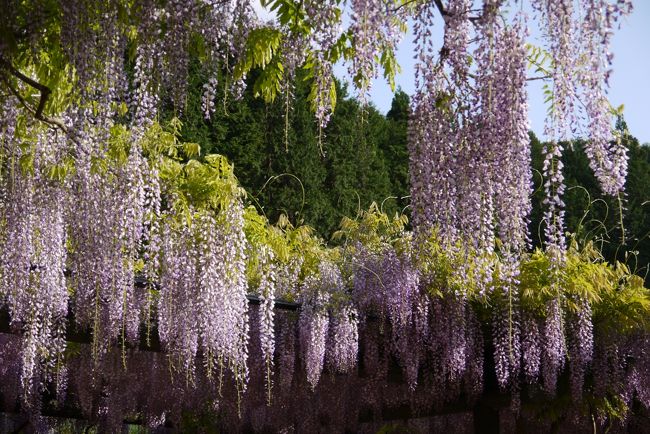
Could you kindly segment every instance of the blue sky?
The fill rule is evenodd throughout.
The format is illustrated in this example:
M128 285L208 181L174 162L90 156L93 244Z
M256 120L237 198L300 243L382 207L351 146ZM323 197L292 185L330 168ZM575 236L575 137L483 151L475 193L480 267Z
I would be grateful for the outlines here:
M621 27L614 35L611 48L614 55L614 63L608 96L613 106L625 105L624 115L630 131L642 143L650 143L650 118L647 114L650 104L650 0L635 0L633 13L622 20ZM403 69L397 78L395 83L411 95L414 89L413 77L413 50L412 35L406 34L398 49L398 61ZM542 139L546 109L543 100L540 81L529 82L529 112L530 128ZM383 113L389 111L393 94L387 83L382 78L374 81L369 100ZM344 79L347 75L347 67L338 64L335 69L337 76ZM438 38L442 42L442 24L440 19L436 27ZM265 19L272 18L272 15L258 7L258 13ZM537 35L533 29L532 36Z

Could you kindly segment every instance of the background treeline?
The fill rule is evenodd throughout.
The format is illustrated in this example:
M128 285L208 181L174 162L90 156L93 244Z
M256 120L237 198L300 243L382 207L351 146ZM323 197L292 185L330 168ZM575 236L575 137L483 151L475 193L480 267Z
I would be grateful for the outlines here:
M355 216L359 209L367 209L372 201L383 203L384 211L391 213L402 210L408 203L409 188L407 183L408 163L406 139L409 99L405 93L397 92L392 109L386 117L372 107L362 108L357 101L347 96L347 90L337 83L338 101L328 127L319 133L308 99L309 83L299 76L295 81L294 96L287 111L286 98L280 97L270 104L253 96L250 85L240 101L229 96L224 98L222 82L216 98L216 111L209 120L205 120L201 106L204 79L197 67L192 74L187 105L180 117L183 123L183 140L200 143L202 153L219 153L228 157L242 186L247 190L249 199L259 206L272 223L283 213L293 222L309 224L327 239L339 226L342 216Z
M295 82L294 95L288 108L284 97L269 104L253 96L250 85L239 100L224 95L225 79L216 97L216 113L207 121L200 106L205 79L198 67L192 67L187 106L181 114L184 140L199 143L203 154L218 153L225 155L235 165L235 172L252 202L273 222L284 212L293 223L308 224L326 239L337 229L343 216L353 216L373 202L380 204L385 212L408 211L408 170L407 129L409 98L402 90L396 92L389 112L384 116L371 106L364 108L337 82L339 99L329 125L319 133L308 100L308 84L299 74ZM567 190L565 199L567 231L581 241L594 240L608 260L619 259L644 276L650 261L650 148L626 132L625 122L621 119L617 126L628 149L630 159L625 198L608 198L601 193L580 142L567 143L563 159ZM535 191L530 226L533 245L540 245L544 230L540 225L543 214L543 192L541 176L543 144L531 133ZM163 113L163 117L172 117L173 109Z

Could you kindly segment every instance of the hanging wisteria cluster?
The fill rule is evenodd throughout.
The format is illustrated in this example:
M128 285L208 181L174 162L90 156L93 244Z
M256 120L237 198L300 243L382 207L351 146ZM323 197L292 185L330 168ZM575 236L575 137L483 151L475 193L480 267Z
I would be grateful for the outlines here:
M400 26L403 17L391 10L394 6L393 2L389 2L382 0L352 0L351 5L353 22L350 29L353 35L356 51L349 67L349 73L357 82L359 90L359 98L365 105L373 80L377 77L379 65L376 59L377 53L387 53L395 50L401 39L402 33Z
M414 416L459 403L474 406L491 387L510 393L510 408L534 421L521 404L524 399L554 399L567 385L576 404L586 396L606 409L585 422L607 425L612 415L622 418L635 403L650 406L650 341L644 328L650 297L640 281L623 267L604 264L588 246L582 251L564 240L562 142L586 116L587 155L605 194L623 192L627 161L624 147L612 140L606 95L611 59L609 45L616 22L632 10L629 0L533 0L530 18L515 0L349 1L350 26L343 25L345 1L262 1L277 14L278 24L260 22L248 0L90 1L11 1L1 25L14 39L0 42L0 349L0 395L3 410L21 405L38 429L46 430L44 404L76 409L107 431L116 431L126 417L137 416L150 428L182 424L185 412L219 414L220 429L321 431L323 418L339 430L355 430L361 417L380 421L386 408L408 407ZM342 224L343 244L329 248L303 228L269 223L251 207L224 157L201 155L198 145L180 142L181 121L158 122L162 103L182 114L187 100L189 67L196 59L206 75L201 108L208 119L252 81L256 93L266 96L285 91L287 113L296 69L306 68L318 129L325 129L335 105L334 64L345 59L363 102L381 68L389 79L395 74L394 54L406 20L412 21L416 50L415 87L409 133L412 233L374 208ZM529 65L528 26L539 21L547 44L547 65L534 65L552 92L544 173L546 251L530 252L529 218L532 192L526 86ZM432 33L437 22L444 24L444 39L439 47Z
M6 304L13 324L21 325L23 330L21 376L21 387L28 404L33 404L32 398L38 400L43 389L43 381L54 379L60 372L65 344L66 320L69 296L64 272L66 263L65 186L49 177L47 171L49 164L59 162L64 155L65 137L60 134L45 131L37 136L29 148L23 149L16 145L13 139L18 123L15 108L16 101L9 97L3 121L5 134L2 141L4 155L15 161L22 161L33 158L33 173L27 173L19 168L3 176L2 209L3 225L2 248L2 261L0 265L0 296ZM31 153L38 148L38 154Z

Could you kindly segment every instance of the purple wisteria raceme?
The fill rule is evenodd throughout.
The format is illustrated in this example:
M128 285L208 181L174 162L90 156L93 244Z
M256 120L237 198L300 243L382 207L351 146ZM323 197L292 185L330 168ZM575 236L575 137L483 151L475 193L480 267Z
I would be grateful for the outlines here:
M437 227L444 243L451 247L461 239L466 251L459 252L456 246L449 253L463 255L467 266L457 271L460 281L472 282L483 294L489 289L494 267L495 236L502 238L502 250L517 259L528 244L527 226L530 209L531 175L527 131L527 107L525 85L526 53L524 47L525 28L521 18L517 18L512 28L504 26L498 18L498 8L485 7L481 18L473 27L470 23L471 1L450 1L445 11L445 41L438 60L434 60L431 33L433 11L423 5L419 7L414 28L417 53L416 64L416 90L409 130L410 171L412 184L411 193L414 225L418 232ZM472 55L476 64L476 72L470 73L470 31L474 26L478 42Z
M358 320L358 313L355 308L349 305L344 305L334 311L331 315L331 323L329 327L329 341L327 344L327 358L334 371L342 373L348 373L355 367L357 360L359 343Z
M500 144L493 147L494 167L498 168L494 175L495 189L495 208L498 225L498 236L503 244L502 251L506 254L511 251L516 257L529 246L528 223L531 210L532 178L528 131L528 110L526 86L526 53L524 41L526 34L525 23L519 19L512 29L503 30L499 35L494 62L494 74L495 86L493 90L495 97L489 104L494 104L492 114L496 123L496 135ZM514 264L512 268L517 269L519 264Z
M340 31L340 23L337 17L338 13L337 0L308 0L303 3L306 20L313 29L308 42L314 52L312 61L314 62L314 77L315 83L312 103L316 110L315 116L319 127L319 136L322 137L322 130L328 125L332 110L332 98L335 88L333 77L333 66L326 54L338 39Z
M568 137L569 130L575 123L575 116L574 109L576 93L576 85L574 81L578 45L574 43L577 37L576 20L574 16L574 0L537 0L533 2L533 6L541 15L541 22L545 32L545 37L548 41L550 54L552 58L553 66L551 73L553 97L551 115L546 119L545 132L553 141L564 140Z
M209 120L214 112L215 110L215 101L217 90L218 81L216 77L211 77L203 86L204 91L202 97L201 108L204 115L205 119Z
M418 272L413 265L409 255L399 254L392 249L389 249L383 258L381 279L382 283L385 288L385 304L387 313L393 327L394 340L397 340L399 335L411 325L413 318L413 310L418 299L419 285L419 276Z
M223 283L225 292L221 307L225 322L222 331L228 339L224 344L228 361L239 391L245 391L248 378L247 355L248 332L249 328L247 320L248 301L246 297L248 290L248 284L246 278L246 254L247 242L244 230L244 209L241 197L232 198L226 209L222 212L223 220L218 227L223 228L222 261L225 266L225 279Z
M509 303L507 301L503 305L495 309L492 331L494 349L495 369L498 383L501 389L505 389L509 386L517 387L518 383L521 366L521 334L527 332L520 330L518 318L518 307L516 303Z
M335 85L333 77L332 64L321 55L317 59L315 65L315 78L316 82L314 100L314 104L316 108L315 116L317 120L319 129L319 138L322 138L322 131L328 124L333 111L332 99L332 95L335 90Z
M307 381L313 390L318 383L323 367L326 348L326 342L329 323L329 319L327 311L324 305L328 299L328 294L317 294L303 301L300 319L300 335L301 351L307 376Z
M556 385L558 376L565 363L566 353L566 344L564 332L564 321L559 298L555 298L547 303L547 308L543 334L544 346L541 358L541 372L543 379L543 388L545 392L552 395L555 394Z
M456 156L452 151L454 143L454 135L447 97L444 91L443 78L434 72L422 72L423 82L413 98L412 116L409 123L409 153L410 159L409 170L412 182L411 190L414 225L418 231L424 231L434 226L438 227L443 239L451 241L457 236L454 222L456 218L456 186L453 174L456 167ZM429 49L422 35L422 52ZM416 84L419 69L426 69L425 65L416 67ZM418 37L416 32L416 43Z
M546 249L550 256L553 267L556 271L564 264L566 251L566 243L564 233L564 217L565 213L564 208L565 204L562 198L566 189L564 182L564 177L562 172L563 164L561 160L563 149L561 143L553 142L549 142L545 145L544 152L545 154L543 166L544 184L545 198L543 202L546 207L543 219L545 226Z
M163 26L166 31L161 39L161 44L160 48L166 64L162 71L161 82L169 92L172 103L177 110L184 110L187 91L187 83L189 63L188 49L190 41L190 30L199 23L197 15L199 4L195 2L189 2L182 0L168 0L165 5L165 12Z
M538 0L532 4L540 12L549 45L553 68L551 72L553 98L550 116L546 117L545 132L550 139L544 150L545 159L543 168L545 199L544 203L547 208L544 215L546 246L556 267L560 267L564 260L565 243L564 234L564 203L562 199L565 190L561 159L564 147L558 141L567 139L569 127L576 124L574 109L576 93L576 86L573 80L576 72L576 53L577 45L572 42L577 37L574 16L574 2L570 0Z
M244 48L249 31L257 25L257 18L253 7L253 3L249 0L201 0L203 7L197 18L196 28L203 37L206 45L208 60L207 64L210 80L216 80L216 75L220 68L228 73L232 71L229 63L240 55ZM227 82L230 78L226 75L223 89L233 91L241 84L234 81ZM207 96L204 92L204 101Z
M609 50L614 28L619 18L632 12L632 2L627 0L614 3L607 0L585 0L581 2L584 12L584 20L579 29L584 58L587 65L580 70L586 113L589 119L589 139L585 144L585 151L589 159L590 165L604 193L615 196L623 190L627 171L627 156L626 147L612 137L611 112L610 104L606 97L609 80L612 55Z
M213 368L217 363L221 377L224 368L229 369L233 375L237 389L241 392L245 391L248 378L248 322L247 318L248 302L246 296L248 289L245 273L246 249L247 243L243 230L243 206L239 197L232 197L216 217L209 215L202 217L197 228L200 232L199 241L201 250L198 256L199 268L199 290L195 314L199 320L198 326L201 334L201 343L208 375L212 374Z
M137 142L128 149L127 160L114 165L109 162L110 132L113 122L101 114L97 115L88 110L80 110L71 116L71 126L68 132L69 140L73 141L78 156L75 171L70 180L71 193L66 200L66 219L70 224L70 243L73 247L69 256L72 286L75 290L74 299L75 318L79 325L92 328L94 353L97 357L104 353L108 346L119 338L123 348L127 340L137 340L143 297L135 292L134 285L135 267L142 245L144 205L143 167L145 163ZM84 197L84 201L78 201L75 197ZM105 176L109 170L112 176Z
M12 158L8 161L11 177L0 179L3 202L0 208L1 216L6 228L0 238L0 249L3 253L0 263L0 296L3 305L6 298L13 326L22 329L20 374L21 386L26 406L38 414L40 394L48 381L56 381L66 345L65 335L69 296L64 273L66 261L66 229L64 217L66 187L50 176L50 167L59 163L64 155L65 137L50 130L38 131L32 147L25 148L19 145L11 127L11 119L5 119L9 124L2 137L2 151ZM18 163L28 157L32 164L28 167ZM64 382L57 383L63 393Z
M237 389L241 392L245 390L248 378L247 356L248 329L245 269L245 257L246 242L243 232L243 208L239 199L233 198L220 213L214 216L213 211L204 211L189 223L183 218L180 225L173 215L168 215L162 226L160 292L158 307L158 327L161 343L173 354L173 359L191 380L195 375L195 363L198 350L201 349L207 376L211 378L216 370L219 374L220 388L223 381L224 370L228 369L233 375Z
M299 327L301 352L307 376L307 381L313 390L317 386L323 369L327 347L327 340L330 323L328 308L328 304L333 294L343 290L343 283L340 271L334 263L322 262L319 266L319 275L308 276L303 283L301 294L302 306L300 316Z
M271 249L267 246L263 246L260 252L259 258L260 284L258 290L261 303L259 327L260 327L260 337L261 349L264 360L265 372L265 379L267 394L267 404L271 404L272 377L273 373L275 345L274 320L274 305L275 299L277 274L275 264L273 263L274 255Z
M387 289L382 280L382 267L383 259L381 254L372 251L365 247L361 243L357 243L352 257L353 267L353 277L352 281L353 289L353 298L355 305L359 307L361 312L368 313L372 312L384 314L385 310L385 302Z
M524 375L524 381L528 384L536 383L540 374L541 356L543 343L539 325L537 319L530 314L524 312L522 316L522 332L521 341L522 367Z
M348 68L348 72L357 85L359 98L362 104L366 104L372 81L377 77L378 69L377 61L379 53L395 50L401 38L401 32L399 28L401 17L389 10L393 3L385 0L351 0L352 23L350 27L354 40L355 54Z
M582 398L585 373L593 358L593 346L594 338L593 334L592 311L591 306L587 300L583 299L577 303L579 309L575 314L569 315L567 339L568 343L570 378L571 394L573 398L579 400Z
M144 186L143 209L142 258L144 262L142 273L146 282L145 295L142 307L142 315L145 322L147 342L149 342L151 329L152 313L154 303L154 299L152 291L159 278L160 273L161 255L161 235L160 230L161 208L161 189L157 164L155 161L143 168L143 182Z
M279 297L285 297L289 294L293 294L298 292L298 284L300 272L303 264L304 258L300 257L292 257L288 263L281 263L276 265L276 292Z
M194 375L195 357L198 349L199 331L197 303L205 302L205 295L201 296L198 283L196 262L201 256L189 227L185 225L178 228L172 228L170 224L165 223L162 232L162 241L161 246L164 253L162 257L158 306L158 331L161 343L167 351L171 353L173 363L177 365L190 379ZM176 300L183 300L183 303L177 303ZM208 351L207 357L212 356Z

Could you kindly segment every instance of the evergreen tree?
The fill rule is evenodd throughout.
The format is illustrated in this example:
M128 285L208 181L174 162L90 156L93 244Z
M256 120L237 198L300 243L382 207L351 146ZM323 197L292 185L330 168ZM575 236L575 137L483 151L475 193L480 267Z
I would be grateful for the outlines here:
M388 127L386 139L381 145L385 157L385 161L389 162L388 169L391 182L393 189L392 193L398 197L398 205L402 208L406 207L409 202L408 196L410 193L409 189L408 164L409 160L407 142L407 135L410 101L409 95L399 88L393 97L391 108L386 116Z
M193 64L186 110L181 115L183 123L183 140L199 143L205 153L219 153L224 155L234 164L237 176L250 197L272 222L284 213L292 222L309 224L327 239L337 229L343 216L354 215L361 209L367 209L371 202L384 203L384 210L393 213L404 207L407 201L384 200L393 196L402 197L408 194L407 178L408 160L406 145L406 127L408 112L408 96L402 92L398 94L392 117L386 118L372 106L363 107L354 99L348 96L346 88L337 82L339 100L328 127L320 135L308 102L309 84L300 73L296 77L294 90L295 98L287 109L283 97L268 105L247 90L240 100L225 100L222 85L216 98L218 106L210 121L204 118L201 106L201 96L205 79L200 68ZM169 109L165 115L169 117L173 114Z

